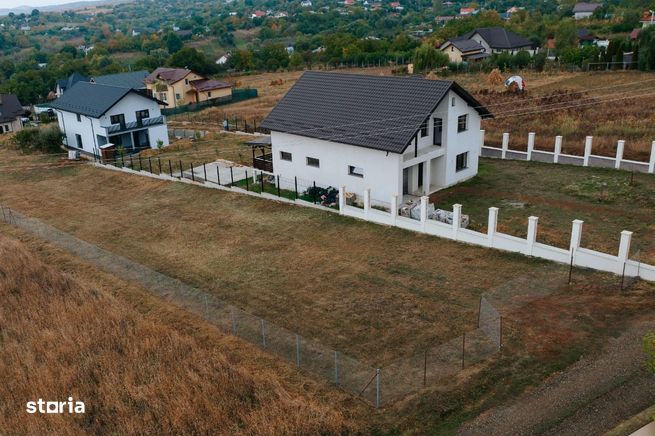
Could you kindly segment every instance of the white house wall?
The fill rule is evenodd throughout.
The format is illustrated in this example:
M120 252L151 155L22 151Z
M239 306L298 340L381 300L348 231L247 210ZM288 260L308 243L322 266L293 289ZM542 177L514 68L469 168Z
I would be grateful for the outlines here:
M293 189L293 180L294 176L299 178L301 184L310 184L315 181L319 185L338 187L345 186L347 191L361 194L366 188L374 188L377 194L386 202L391 195L398 195L397 188L403 181L398 179L403 175L399 171L401 164L401 155L378 150L309 138L281 132L271 132L272 146L273 167L275 174L280 175L284 188ZM364 178L348 175L348 166L363 168ZM306 162L306 157L312 157L320 160L320 168L308 166ZM292 162L280 159L280 151L292 153Z
M148 98L132 93L127 95L105 114L99 118L91 118L81 114L79 122L75 113L57 110L58 122L61 130L65 132L66 144L70 147L77 148L76 133L82 137L82 151L93 154L98 154L97 147L103 144L98 140L98 136L107 137L105 127L112 125L110 119L112 115L124 114L126 123L136 122L136 111L148 109L150 118L161 117L161 110L156 102ZM155 148L159 139L165 146L169 144L166 124L148 127L151 148Z
M439 173L439 188L448 187L477 175L482 134L480 129L481 123L481 118L478 112L470 107L466 101L454 92L450 90L447 101L441 102L436 112L443 113L445 109L444 105L448 105L449 115L445 122L444 131L446 151ZM456 159L458 155L468 151L468 165L467 169L456 172ZM468 123L466 131L458 132L458 116L468 114ZM452 106L452 99L455 99L455 106Z

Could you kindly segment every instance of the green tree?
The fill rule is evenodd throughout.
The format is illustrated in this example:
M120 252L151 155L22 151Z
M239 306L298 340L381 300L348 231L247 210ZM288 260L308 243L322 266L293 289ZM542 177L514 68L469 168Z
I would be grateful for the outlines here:
M432 0L432 11L435 16L440 16L443 12L443 1L441 0Z
M171 67L186 68L198 73L205 75L212 74L215 70L214 64L208 60L204 53L190 47L184 47L170 57L168 62Z
M174 54L181 50L183 46L183 42L177 34L173 32L169 32L164 36L164 40L167 49L169 53Z
M424 71L448 65L449 59L447 55L428 43L423 44L414 51L414 68L418 71Z
M556 47L558 51L567 48L577 47L577 31L575 23L572 19L563 19L560 23L555 32Z
M655 69L655 26L650 26L645 28L640 32L638 40L639 44L639 53L638 66L640 70L651 70Z

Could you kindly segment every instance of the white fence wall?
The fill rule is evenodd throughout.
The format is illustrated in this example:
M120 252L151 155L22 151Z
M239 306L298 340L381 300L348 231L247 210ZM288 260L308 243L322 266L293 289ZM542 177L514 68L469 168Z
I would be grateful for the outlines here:
M618 255L613 255L580 247L583 222L577 219L573 222L571 234L571 244L568 250L536 242L538 227L538 217L528 217L528 235L525 239L497 232L496 228L499 209L493 207L489 209L489 222L487 234L458 227L459 219L454 218L452 225L427 219L427 209L428 197L421 197L421 219L417 220L396 215L396 208L392 207L391 212L370 209L370 205L364 204L364 210L340 202L340 214L377 223L471 244L527 255L561 263L607 272L655 281L655 266L645 264L628 259L632 232L622 231ZM461 205L455 204L453 208L454 217L461 216ZM346 187L340 187L340 198L344 198ZM393 197L389 203L397 205L397 198ZM370 200L369 193L363 197Z
M384 225L398 227L403 229L485 247L537 257L556 262L608 272L655 281L655 266L628 259L632 232L622 231L619 251L616 256L580 247L583 222L575 219L572 224L570 249L568 250L536 242L538 230L538 217L528 217L528 235L525 239L497 232L498 208L489 207L488 231L485 233L459 228L462 206L458 204L453 206L453 225L427 219L428 196L421 197L421 219L417 220L397 215L398 196L390 197L391 213L371 208L371 199L370 190L364 191L364 209L345 204L345 187L340 187L339 192L339 214ZM261 194L234 187L229 187L210 182L194 182L188 179L181 179L164 174L157 174L96 163L96 166L163 180L178 181L288 203L311 207L332 212L337 210L300 200L291 200L265 193Z
M623 157L625 146L625 141L620 139L617 143L617 149L615 157L592 155L593 141L593 136L587 136L585 142L584 155L580 156L561 153L562 143L562 136L556 136L553 151L534 150L534 146L536 133L530 132L527 139L527 151L509 150L509 133L503 133L501 148L482 145L481 152L482 157L551 163L556 163L603 168L610 168L655 174L655 141L652 142L649 162L644 162L625 159Z

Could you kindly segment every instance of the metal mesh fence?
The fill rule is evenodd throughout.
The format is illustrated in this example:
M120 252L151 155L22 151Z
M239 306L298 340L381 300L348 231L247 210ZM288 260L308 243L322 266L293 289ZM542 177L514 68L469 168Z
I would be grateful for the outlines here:
M3 221L36 235L73 254L82 258L108 272L130 281L138 283L151 291L184 309L193 312L223 330L241 338L291 362L300 368L310 371L331 381L346 391L367 401L376 406L380 406L380 393L379 372L374 368L357 360L308 339L277 325L224 302L205 292L125 258L109 252L32 218L26 217L8 208L0 207Z

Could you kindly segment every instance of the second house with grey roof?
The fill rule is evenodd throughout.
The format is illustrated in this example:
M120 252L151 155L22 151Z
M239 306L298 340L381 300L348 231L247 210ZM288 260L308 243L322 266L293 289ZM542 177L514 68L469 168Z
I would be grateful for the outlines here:
M271 130L271 158L274 173L280 176L281 183L294 183L294 177L303 183L337 187L345 186L347 191L359 194L370 188L373 200L389 201L390 196L424 195L476 176L482 139L480 124L482 118L492 116L487 109L454 81L430 80L419 77L390 77L320 72L305 72L263 122L262 126Z
M89 155L100 156L103 149L114 148L130 153L145 149L168 145L169 141L165 117L161 115L160 105L165 104L150 96L143 90L78 81L50 106L56 111L60 128L64 134L66 147Z

